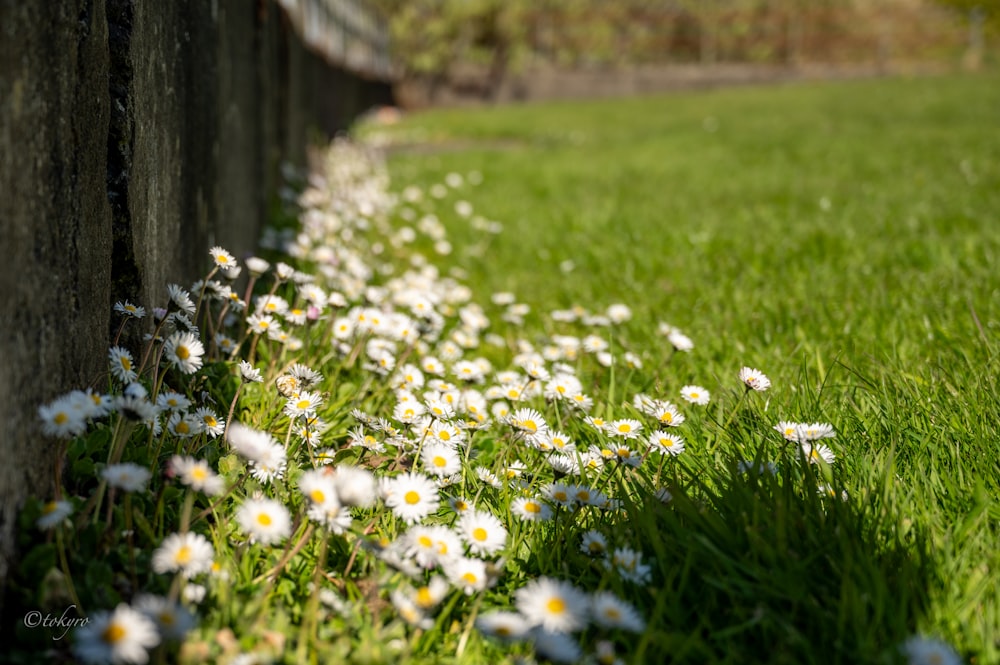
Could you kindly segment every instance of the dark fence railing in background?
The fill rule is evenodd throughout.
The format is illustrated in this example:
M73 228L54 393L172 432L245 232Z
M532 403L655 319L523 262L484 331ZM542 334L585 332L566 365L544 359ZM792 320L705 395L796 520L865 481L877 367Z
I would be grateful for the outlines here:
M384 19L366 3L358 0L277 0L307 48L319 54L331 64L362 76L388 81L392 76L392 64L389 53L389 32Z

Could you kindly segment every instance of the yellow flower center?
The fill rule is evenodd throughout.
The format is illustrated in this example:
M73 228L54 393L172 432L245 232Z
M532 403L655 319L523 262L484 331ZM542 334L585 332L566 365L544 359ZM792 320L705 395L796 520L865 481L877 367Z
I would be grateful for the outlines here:
M311 405L311 401L307 400L301 400L296 404L297 408L301 410L305 410L309 408Z
M213 427L217 426L218 422L216 418L210 415L207 415L203 417L204 424L208 427Z
M438 434L438 438L444 441L449 441L451 437L450 433L446 430L441 430Z
M478 527L473 530L472 535L475 540L482 542L486 540L488 535L486 530L480 527Z
M178 433L185 434L189 433L190 429L186 421L180 420L176 425L175 429Z
M561 491L556 491L553 495L556 500L561 502L567 500L568 496L565 492Z
M221 263L219 264L224 264L228 263L228 258L224 255L219 254L216 258L217 262Z
M470 572L463 573L462 579L469 584L472 585L477 583L478 579L474 574Z
M556 597L550 599L546 604L546 608L550 613L558 615L563 613L566 609L566 604L563 599Z
M427 608L434 604L434 600L429 588L425 586L419 589L416 594L416 603L422 607Z
M264 513L260 513L257 517L257 522L262 526L266 527L272 525L272 519L268 514Z
M431 548L433 545L433 541L429 537L425 535L418 536L418 544L422 547L427 548Z
M412 505L417 504L420 500L420 495L415 491L411 490L404 495L404 499L407 504Z
M605 609L605 616L611 619L616 621L621 618L621 614L617 608L610 607Z
M506 626L500 626L495 629L496 635L503 637L509 636L512 632L510 628Z
M56 510L58 506L56 502L53 501L46 504L42 509L42 514L46 515L50 514Z
M632 429L630 425L626 423L623 423L619 425L618 430L620 433L629 433Z
M175 556L175 561L180 564L185 564L190 562L191 558L191 549L188 545L183 545L177 552Z
M177 357L182 360L185 360L189 358L191 354L189 349L182 345L177 347L175 352Z
M69 416L63 412L59 412L54 416L53 420L55 424L60 425L64 424L69 420Z
M436 467L441 468L446 467L447 461L444 457L440 456L436 456L433 460L433 465Z
M101 640L108 644L116 644L124 638L126 634L126 630L117 623L110 623L101 634Z
M541 508L540 504L533 502L528 502L524 504L524 508L527 513L537 514L541 512Z
M318 489L314 489L309 493L310 498L316 503L325 503L325 495L322 491Z
M131 361L125 356L120 356L120 363L122 367L125 371L130 371L132 367Z
M521 423L524 428L532 432L537 432L537 425L534 421L529 419L530 420L525 420Z

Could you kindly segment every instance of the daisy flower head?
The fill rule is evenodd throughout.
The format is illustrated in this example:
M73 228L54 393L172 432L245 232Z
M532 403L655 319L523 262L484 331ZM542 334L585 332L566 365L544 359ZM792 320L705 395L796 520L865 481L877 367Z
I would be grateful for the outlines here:
M336 467L333 479L336 492L340 502L347 506L354 506L362 508L367 508L373 505L377 497L377 482L372 472L364 468L345 464Z
M591 614L598 625L607 628L616 628L635 633L642 633L645 628L645 622L634 607L630 604L620 599L611 592L604 591L596 593L591 597Z
M273 331L280 330L280 326L270 314L258 314L256 313L246 318L248 329L255 334L269 334Z
M268 433L251 428L237 422L232 422L226 434L226 438L233 450L249 461L254 461L265 457L275 442L274 438Z
M170 415L167 425L167 429L171 434L180 438L191 438L203 432L205 428L203 421L194 414L175 412Z
M574 632L583 629L587 623L590 603L587 594L567 582L540 576L515 592L515 604L518 610L532 626L540 626L548 631L562 633Z
M245 264L252 277L260 277L269 270L270 266L269 262L261 258L254 256L245 259Z
M621 419L610 422L606 426L605 431L612 436L617 437L621 437L627 439L633 439L638 437L643 427L639 421L631 419Z
M579 663L583 655L577 641L565 633L552 631L544 629L536 629L532 633L534 647L536 654L549 661L556 663Z
M685 416L680 413L676 406L668 402L658 402L652 414L659 422L660 426L667 427L675 427L681 425L685 420Z
M495 610L480 614L475 623L478 630L485 635L507 641L513 641L526 638L530 632L532 627L526 619L518 612Z
M207 461L176 455L171 458L169 465L171 473L180 478L181 482L194 490L203 492L210 496L217 496L223 493L225 480L211 469Z
M541 414L536 410L528 408L516 409L509 417L508 421L512 427L519 431L528 433L530 435L535 435L548 429L548 426Z
M249 465L251 475L262 483L267 483L284 477L287 466L287 452L283 445L275 442L265 448L257 458L250 461Z
M560 506L566 507L570 507L574 505L574 500L572 494L572 489L567 485L560 483L552 483L543 488L542 493L550 500Z
M316 411L322 404L322 397L319 393L303 391L288 399L284 410L285 414L293 419L300 418L307 419L316 415Z
M191 401L183 394L169 390L165 390L158 395L156 403L163 410L178 411L182 411L187 409L191 405Z
M690 352L694 347L693 341L687 336L677 329L672 329L667 335L668 342L669 342L675 351L684 352Z
M138 376L134 368L134 360L132 354L127 350L121 347L116 346L109 349L109 369L111 374L123 384L127 384L137 380Z
M491 581L486 568L486 562L479 559L458 556L450 559L444 565L444 572L451 583L467 595L471 595L488 587Z
M815 444L810 442L803 442L801 445L802 452L806 459L811 464L815 464L821 461L832 465L836 459L836 455L828 446Z
M525 521L548 521L552 516L552 508L547 504L536 498L530 497L520 497L511 502L510 508L513 515Z
M481 556L491 556L503 549L506 544L507 532L500 520L491 513L481 510L475 510L464 513L460 518L458 525L460 533L473 554Z
M910 637L900 646L900 650L907 659L907 665L959 665L963 662L961 658L951 645L939 639L915 635Z
M139 319L143 318L145 315L145 308L133 304L127 300L116 302L113 310L124 316Z
M232 270L238 266L237 262L234 256L226 250L218 245L208 250L214 262L215 266L226 271Z
M81 434L86 430L86 420L67 397L61 397L49 404L39 407L38 412L42 425L43 433L47 436L65 439L69 439Z
M807 424L803 423L797 426L795 433L797 440L801 442L809 442L819 440L825 438L834 438L836 435L832 425L825 423L811 423Z
M164 355L171 364L184 374L192 374L202 367L202 357L205 352L204 347L195 335L189 332L174 332L166 341L164 347Z
M783 438L789 441L798 441L798 429L801 425L799 423L790 421L780 421L774 428L775 430L782 434Z
M435 442L430 442L421 449L421 459L425 472L434 476L441 477L449 476L461 470L461 459L457 450L453 445Z
M204 431L208 433L211 438L216 438L224 433L225 429L225 422L217 417L214 411L206 407L198 407L194 413L195 419L201 421Z
M182 641L186 634L196 626L197 622L195 617L188 609L177 603L161 596L150 594L138 594L133 601L134 608L155 622L160 634L165 640L176 641Z
M608 549L608 543L606 537L596 530L589 530L583 534L580 548L583 553L592 556L600 556L605 554Z
M74 654L84 663L123 663L146 664L149 659L148 651L156 647L160 642L160 637L154 622L141 612L123 603L110 612L101 611L91 614L88 622L75 631Z
M73 512L73 504L68 501L62 500L48 502L41 507L41 515L37 518L36 523L37 528L44 530L52 529L63 523Z
M262 498L260 499L250 499L244 502L237 511L237 521L243 531L247 532L250 536L251 541L266 545L278 544L291 534L291 520L287 508L281 503L272 499Z
M409 472L397 476L389 481L387 489L389 493L385 499L386 505L391 508L396 516L410 524L418 522L437 509L440 501L437 484L425 475L413 472Z
M662 431L651 433L647 440L651 449L661 452L676 456L685 451L684 438Z
M105 467L101 473L102 478L107 481L109 486L117 488L127 492L136 492L144 490L151 476L149 468L132 463L120 463Z
M648 584L651 579L651 568L649 564L643 563L641 553L627 547L620 547L611 552L605 561L606 568L617 572L625 580L637 584Z
M239 364L242 383L260 383L264 381L260 370L256 368L250 363L242 359Z
M195 315L195 304L187 291L178 285L174 284L168 284L168 293L171 301L170 305L170 309L181 312L190 316Z
M188 577L192 577L200 573L210 571L214 554L213 546L203 535L191 532L168 535L159 547L153 552L152 565L154 571L159 574L179 572Z
M747 390L752 390L760 392L765 391L772 385L769 378L757 369L748 367L743 367L739 373L739 379L746 386Z
M690 403L698 405L707 405L710 400L710 393L703 387L695 385L686 385L681 388L681 397Z
M390 593L390 601L401 618L407 623L412 626L423 629L430 629L433 625L433 620L427 615L425 611L416 604L413 599L402 590L397 588Z

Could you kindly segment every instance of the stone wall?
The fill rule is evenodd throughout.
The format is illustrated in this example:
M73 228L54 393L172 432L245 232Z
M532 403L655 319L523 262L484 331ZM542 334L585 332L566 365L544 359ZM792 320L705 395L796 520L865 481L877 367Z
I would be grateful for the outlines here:
M147 307L164 303L167 282L190 283L208 264L207 248L218 243L240 257L252 252L277 187L282 162L304 165L307 139L332 135L373 104L392 101L385 68L338 61L302 37L302 10L326 12L344 3L327 0L173 0L164 3L135 0L67 0L55 3L0 0L0 249L5 255L0 271L0 411L4 424L0 451L0 580L5 579L13 551L13 529L26 496L51 496L59 443L43 437L38 423L37 406L73 388L105 388L112 304L124 297ZM383 42L370 50L385 57Z

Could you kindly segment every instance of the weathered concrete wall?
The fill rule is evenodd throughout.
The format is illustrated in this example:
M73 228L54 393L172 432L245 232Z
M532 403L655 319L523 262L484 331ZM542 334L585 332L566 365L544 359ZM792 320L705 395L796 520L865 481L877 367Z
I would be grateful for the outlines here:
M301 37L302 17L293 20L287 11L312 3L324 11L338 3L303 0L177 0L150 2L131 0L68 0L55 3L0 0L0 248L5 253L0 269L0 416L5 424L0 451L0 583L11 564L13 527L26 496L51 497L58 444L43 438L37 416L37 406L73 388L106 387L111 306L124 297L148 308L165 304L167 282L190 283L208 266L208 247L219 243L240 257L252 252L279 182L282 161L304 165L307 139L338 131L372 103L390 100L388 83L343 72L305 46Z
M105 368L112 244L110 214L105 185L109 110L107 32L103 0L73 0L51 3L2 0L0 7L0 243L3 254L0 272L0 415L4 425L0 445L0 577L5 577L18 513L27 490L46 495L51 492L57 443L41 437L37 413L39 404L71 388L96 384Z

